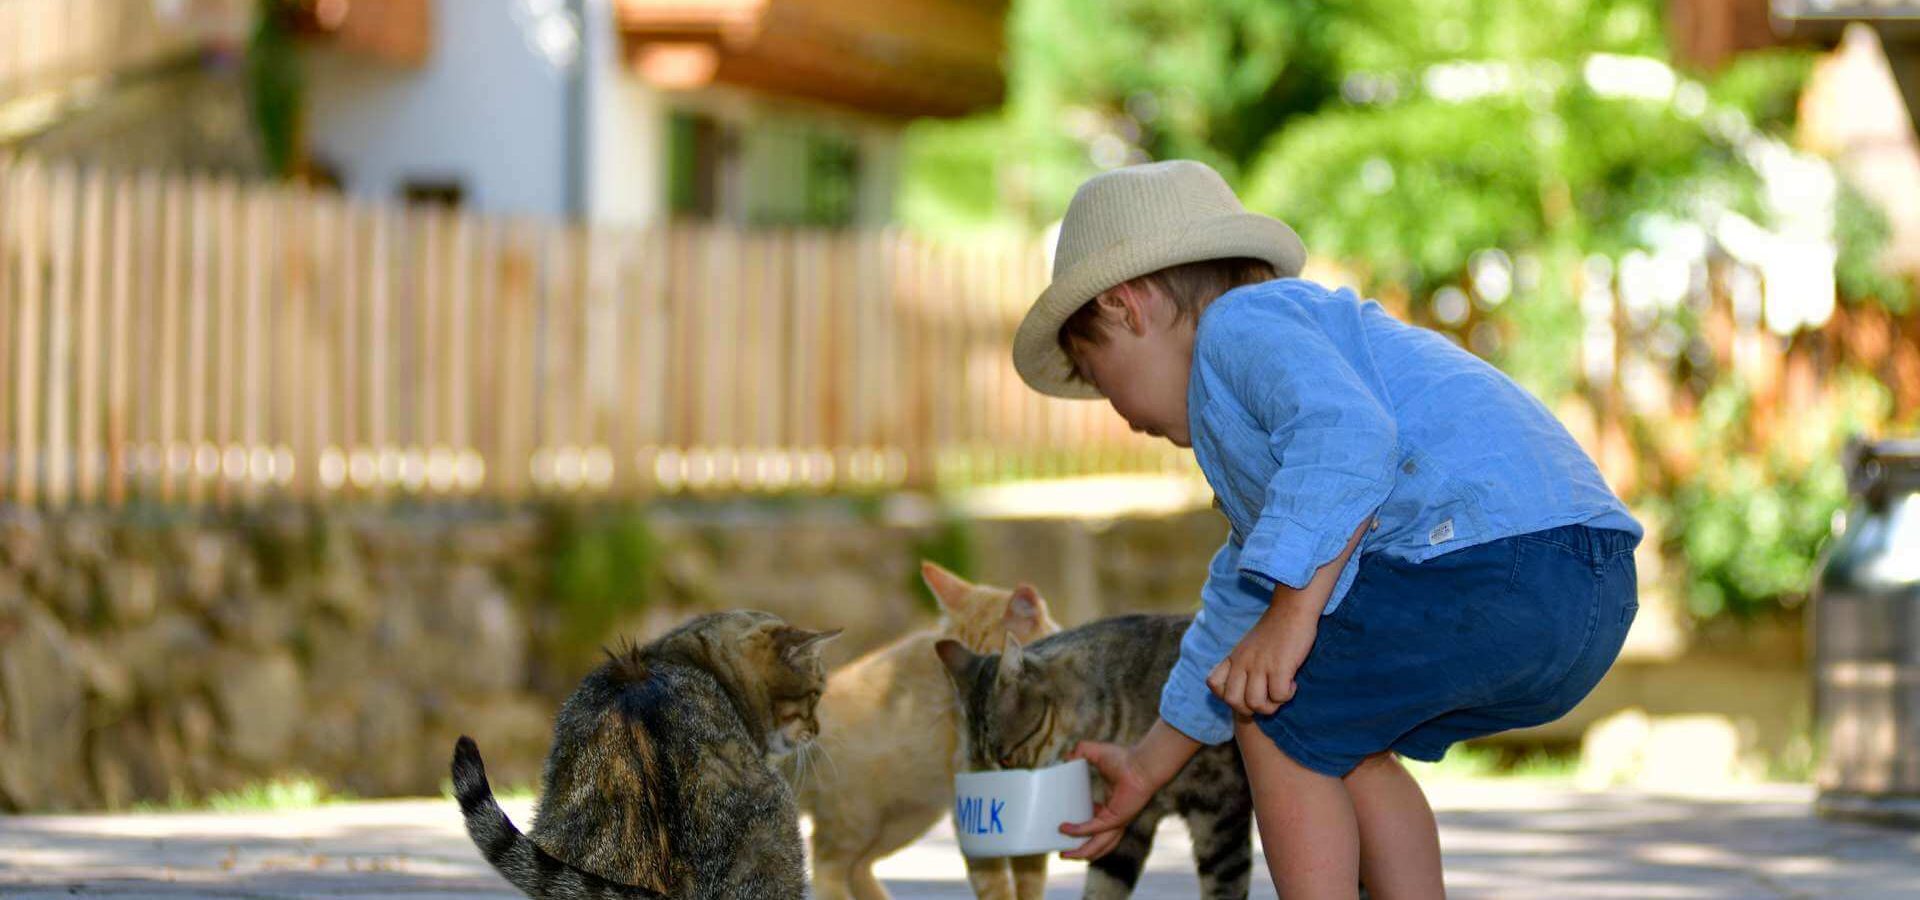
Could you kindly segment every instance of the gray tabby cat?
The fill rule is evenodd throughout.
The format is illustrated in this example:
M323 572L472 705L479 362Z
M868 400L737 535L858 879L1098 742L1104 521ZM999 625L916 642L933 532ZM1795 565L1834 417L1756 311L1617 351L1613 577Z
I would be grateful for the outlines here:
M1098 621L1049 636L1023 649L1011 639L1002 655L975 655L953 640L943 640L935 647L956 684L962 718L963 754L967 769L1033 768L1056 764L1081 740L1132 744L1156 721L1162 686L1179 654L1179 643L1192 617L1130 615ZM1250 788L1235 744L1205 747L1148 804L1113 851L1090 864L1083 896L1097 899L1130 897L1147 857L1158 822L1170 812L1184 817L1190 830L1203 898L1246 898L1252 862ZM973 870L983 862L968 861L977 889L982 879ZM1104 799L1104 785L1096 785L1096 799Z
M826 678L819 652L822 643L840 632L803 631L765 612L735 611L697 617L644 647L628 647L589 674L559 711L531 836L520 834L494 801L474 742L464 737L457 743L452 766L455 788L470 835L487 860L517 888L538 900L590 900L603 897L802 898L806 882L797 808L787 783L768 760L811 743L818 730L814 711Z

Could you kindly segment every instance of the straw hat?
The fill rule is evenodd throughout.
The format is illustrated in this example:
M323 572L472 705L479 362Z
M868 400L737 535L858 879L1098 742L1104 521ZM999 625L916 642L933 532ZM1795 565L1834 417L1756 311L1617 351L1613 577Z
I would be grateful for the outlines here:
M1276 219L1247 212L1221 176L1207 165L1186 159L1117 168L1089 179L1077 190L1064 217L1056 246L1051 282L1022 320L1014 340L1014 364L1022 379L1037 392L1067 398L1096 399L1102 396L1089 385L1069 379L1071 364L1058 343L1058 329L1076 310L1103 291L1132 278L1177 265L1211 259L1250 257L1268 261L1283 278L1300 274L1306 249L1292 229Z

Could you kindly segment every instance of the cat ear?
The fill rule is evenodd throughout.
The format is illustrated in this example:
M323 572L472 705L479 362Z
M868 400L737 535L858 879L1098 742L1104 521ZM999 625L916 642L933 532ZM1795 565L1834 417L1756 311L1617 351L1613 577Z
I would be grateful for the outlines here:
M838 628L828 631L820 632L788 626L781 626L774 633L776 645L780 647L783 653L790 658L796 657L841 634L844 630Z
M998 677L1001 684L1010 684L1019 677L1024 665L1022 646L1019 640L1012 634L1007 634L1005 647L999 656Z
M1034 627L1045 617L1045 603L1031 584L1022 583L1012 591L1003 620L1019 634L1032 634Z
M979 658L958 641L950 639L942 639L935 644L935 651L947 669L956 679L964 677Z
M921 564L921 572L923 580L943 608L958 611L961 603L972 588L972 584L933 562L924 559Z
M844 632L844 628L836 628L826 631L814 632L807 636L797 645L796 649L803 649L816 647L838 637Z

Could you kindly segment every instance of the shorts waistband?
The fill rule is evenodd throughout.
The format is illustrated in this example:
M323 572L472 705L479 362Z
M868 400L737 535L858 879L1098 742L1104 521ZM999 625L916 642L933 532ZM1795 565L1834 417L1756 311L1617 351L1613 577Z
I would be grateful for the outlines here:
M1601 562L1633 551L1638 543L1636 536L1629 532L1608 528L1592 528L1582 524L1570 524L1514 536L1516 540L1528 540L1557 545L1583 558L1596 562Z

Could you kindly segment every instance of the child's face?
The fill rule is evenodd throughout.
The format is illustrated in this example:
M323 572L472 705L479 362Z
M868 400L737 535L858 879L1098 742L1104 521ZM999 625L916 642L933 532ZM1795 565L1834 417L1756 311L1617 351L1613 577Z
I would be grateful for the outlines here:
M1173 302L1148 282L1130 282L1104 292L1095 299L1105 340L1098 343L1076 342L1073 357L1080 372L1112 405L1134 431L1165 438L1180 448L1190 447L1187 404L1187 392L1194 339L1193 324L1177 315Z

